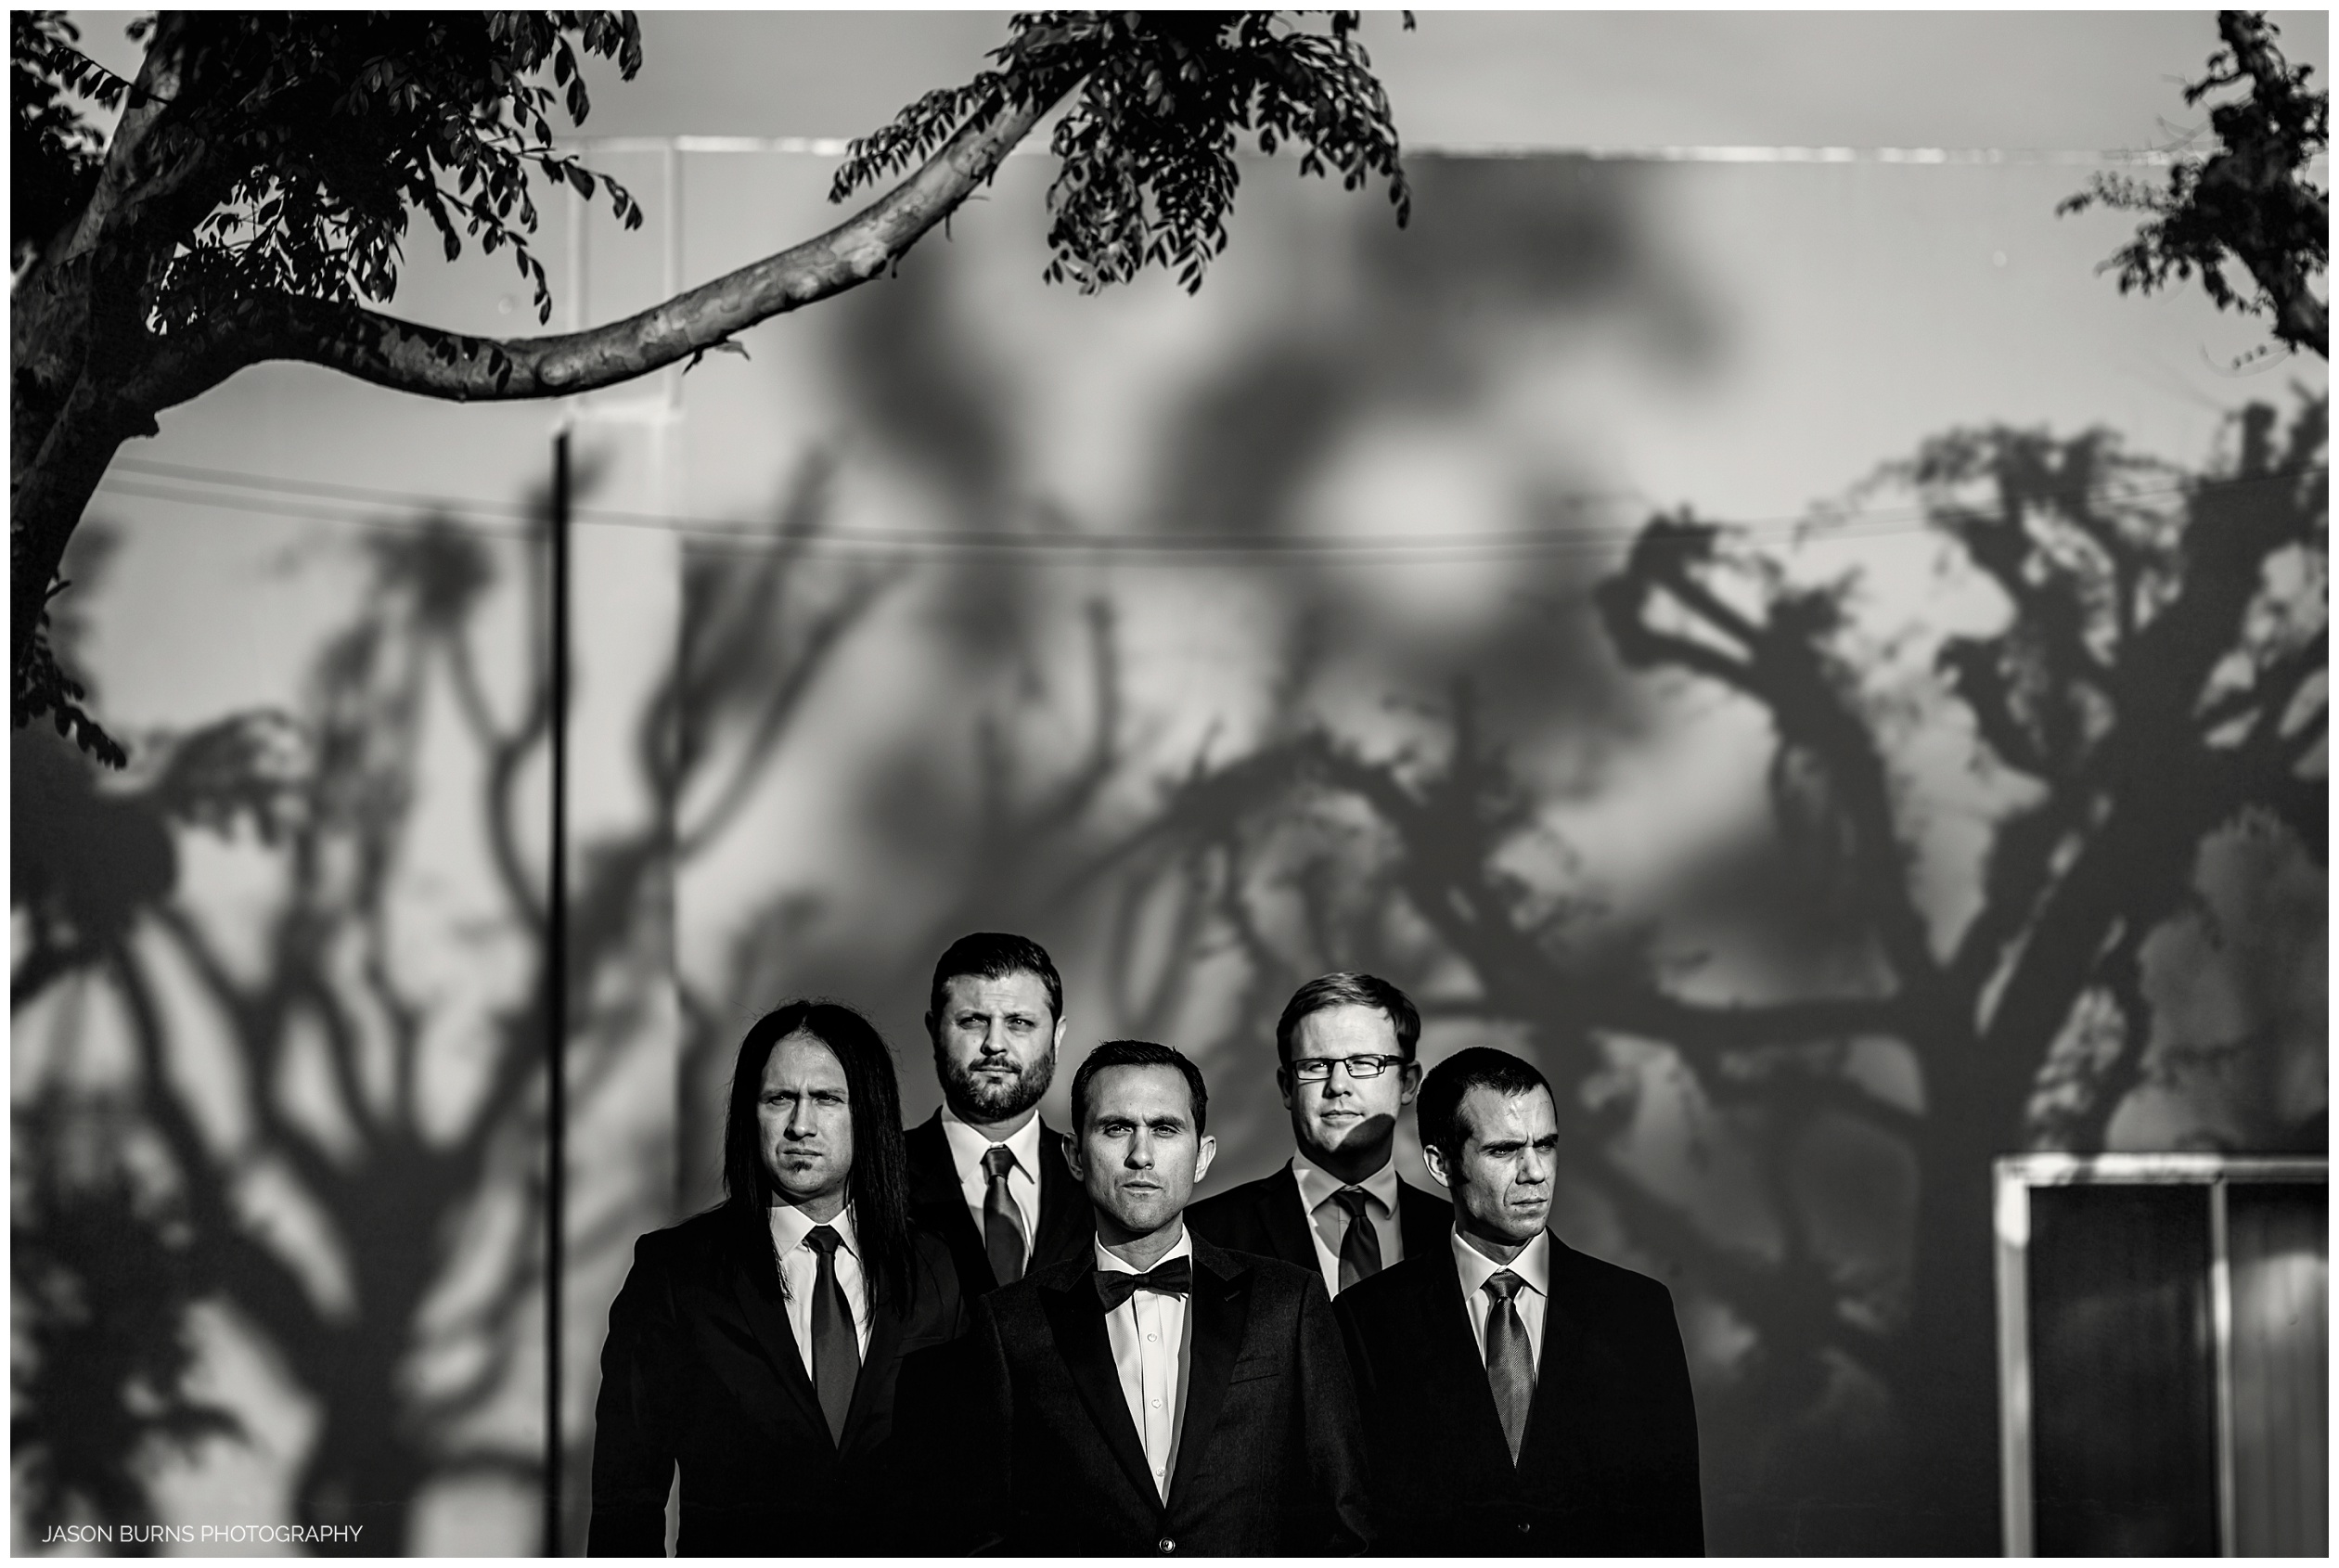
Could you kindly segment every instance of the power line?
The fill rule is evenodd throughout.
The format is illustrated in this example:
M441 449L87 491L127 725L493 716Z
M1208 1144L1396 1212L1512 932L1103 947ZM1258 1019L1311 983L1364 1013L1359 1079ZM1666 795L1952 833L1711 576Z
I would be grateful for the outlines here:
M1619 547L1639 536L1645 521L1485 531L1320 536L1148 532L1121 534L1044 533L1005 530L763 528L688 516L576 508L579 523L675 533L700 546L760 553L792 546L841 560L970 562L987 560L1209 566L1239 561L1369 564L1494 559ZM538 536L537 510L525 504L444 496L133 459L118 459L115 467L166 482L143 483L109 475L99 489L124 496L401 533L456 525L483 535L522 541ZM1879 508L1850 518L1808 514L1754 520L1697 520L1712 526L1759 537L1815 533L1834 539L1921 533L1931 525L1932 511L1920 505ZM2293 481L2296 471L2121 489L2102 484L2040 493L2041 498L2095 496L2135 503L2199 489ZM1557 499L1576 507L1634 499L1637 492L1582 492ZM388 521L378 514L384 506L421 512L419 519Z
M1139 567L1204 567L1232 564L1393 564L1497 559L1617 548L1632 544L1643 522L1597 528L1521 530L1469 534L1304 536L1028 534L997 532L785 530L714 529L630 520L601 524L675 533L698 547L761 554L790 546L838 561L964 563L998 562L1047 565L1109 564ZM99 485L101 493L410 534L457 524L475 534L517 541L533 540L540 531L528 526L474 520L460 507L440 503L419 520L388 520L336 503L210 494L109 479ZM1884 518L1826 525L1831 538L1921 533L1922 518ZM1767 533L1818 526L1800 517L1761 525ZM1748 533L1754 525L1712 524Z

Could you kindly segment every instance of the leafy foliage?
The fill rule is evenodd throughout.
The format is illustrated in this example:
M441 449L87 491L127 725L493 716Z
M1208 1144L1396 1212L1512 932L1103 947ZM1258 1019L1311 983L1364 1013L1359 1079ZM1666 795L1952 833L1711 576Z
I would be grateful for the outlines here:
M81 34L61 12L15 11L11 12L11 270L21 268L48 238L82 210L95 187L102 151L101 137L70 98L78 83L88 81L84 59L73 46ZM92 83L102 93L111 88L111 82Z
M208 17L188 41L207 90L194 112L171 126L172 140L202 147L233 181L172 265L161 313L166 324L192 319L252 291L278 291L350 302L358 295L382 302L393 294L409 207L429 217L452 261L467 234L488 254L506 247L533 285L539 321L549 321L551 302L544 271L526 243L537 219L530 175L541 174L592 199L602 186L626 226L639 226L642 212L629 193L551 148L554 106L582 123L590 109L576 50L616 59L629 80L641 63L637 24L630 13L400 13L364 16L246 13ZM533 79L548 67L552 84Z
M964 85L926 94L881 130L855 143L830 190L834 201L929 156L960 128L1006 106L1052 103L1077 87L1077 96L1056 125L1050 146L1062 166L1049 191L1049 282L1072 280L1085 292L1129 280L1149 264L1173 268L1188 291L1198 289L1210 262L1228 242L1225 224L1240 179L1233 158L1244 133L1266 154L1296 143L1303 174L1339 173L1345 189L1359 189L1375 174L1386 180L1400 225L1409 217L1410 203L1389 105L1356 33L1360 12L1327 12L1324 32L1304 31L1279 13L1050 13L1016 15L1009 42L991 54L997 65Z
M2310 66L2291 67L2272 41L2277 31L2260 13L2220 12L2219 32L2226 46L2210 58L2206 75L2184 89L2189 107L2223 89L2248 83L2248 96L2212 108L2209 122L2222 147L2205 159L2191 156L2176 162L2165 191L2127 177L2099 175L2087 190L2063 201L2058 212L2076 212L2095 204L2152 214L2131 241L2104 264L2117 270L2120 289L2147 292L2195 276L2219 308L2271 316L2278 342L2328 357L2327 302L2315 298L2308 285L2328 266L2328 194L2306 176L2312 159L2327 150L2329 94L2309 90ZM2239 287L2224 267L2229 259L2242 263L2255 288Z
M79 212L96 178L96 136L60 96L71 91L156 110L154 137L140 154L147 171L191 170L200 217L191 235L156 236L166 269L151 315L167 330L254 293L277 292L344 302L387 301L394 291L409 210L423 212L454 259L467 235L486 253L508 248L533 288L540 320L549 320L549 289L526 240L537 218L530 180L540 174L591 198L603 189L628 227L641 223L640 208L622 186L593 174L551 145L556 109L582 123L590 109L578 53L613 58L629 80L641 63L638 26L631 13L218 13L178 17L168 30L143 19L131 35L152 40L141 86L123 83L71 49L72 28L51 13L19 14L11 24L18 153L41 173L40 199L17 216L11 240L19 261Z

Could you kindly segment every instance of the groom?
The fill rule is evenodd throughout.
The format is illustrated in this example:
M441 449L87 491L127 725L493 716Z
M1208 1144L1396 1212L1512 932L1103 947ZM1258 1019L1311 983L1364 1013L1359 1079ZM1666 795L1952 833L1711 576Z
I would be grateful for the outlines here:
M1206 1132L1207 1096L1200 1072L1181 1053L1155 1044L1114 1040L1092 1050L1073 1080L1070 1166L1094 1210L1096 1235L1087 1255L1039 1268L976 1303L966 1349L970 1404L957 1417L958 1431L991 1434L979 1484L966 1502L980 1548L1020 1554L1316 1555L1361 1552L1371 1537L1364 1509L1364 1452L1344 1355L1321 1279L1313 1270L1223 1250L1187 1232L1182 1213L1215 1150Z

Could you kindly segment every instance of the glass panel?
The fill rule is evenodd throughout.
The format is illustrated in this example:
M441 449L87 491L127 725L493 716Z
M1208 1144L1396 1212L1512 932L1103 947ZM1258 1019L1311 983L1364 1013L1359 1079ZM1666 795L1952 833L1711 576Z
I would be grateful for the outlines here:
M2210 1243L2205 1189L2195 1186L2118 1188L2041 1188L2032 1194L2033 1228L2028 1269L2033 1365L2036 1549L2042 1555L2213 1554L2217 1550L2211 1320L2208 1298Z
M2236 1549L2242 1555L2324 1555L2328 1550L2328 1215L2327 1186L2235 1184L2229 1189L2229 1241L2233 1314L2232 1371Z

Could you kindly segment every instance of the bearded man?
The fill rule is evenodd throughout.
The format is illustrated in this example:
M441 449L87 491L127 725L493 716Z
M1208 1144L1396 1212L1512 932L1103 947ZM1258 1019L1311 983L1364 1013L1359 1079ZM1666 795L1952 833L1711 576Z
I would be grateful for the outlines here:
M1088 1255L1094 1233L1093 1209L1065 1161L1066 1137L1039 1122L1036 1106L1050 1085L1064 1032L1061 981L1046 950L1025 937L981 932L954 942L934 967L926 1022L945 1103L934 1116L906 1133L911 1216L947 1245L969 1300L1053 1263Z

